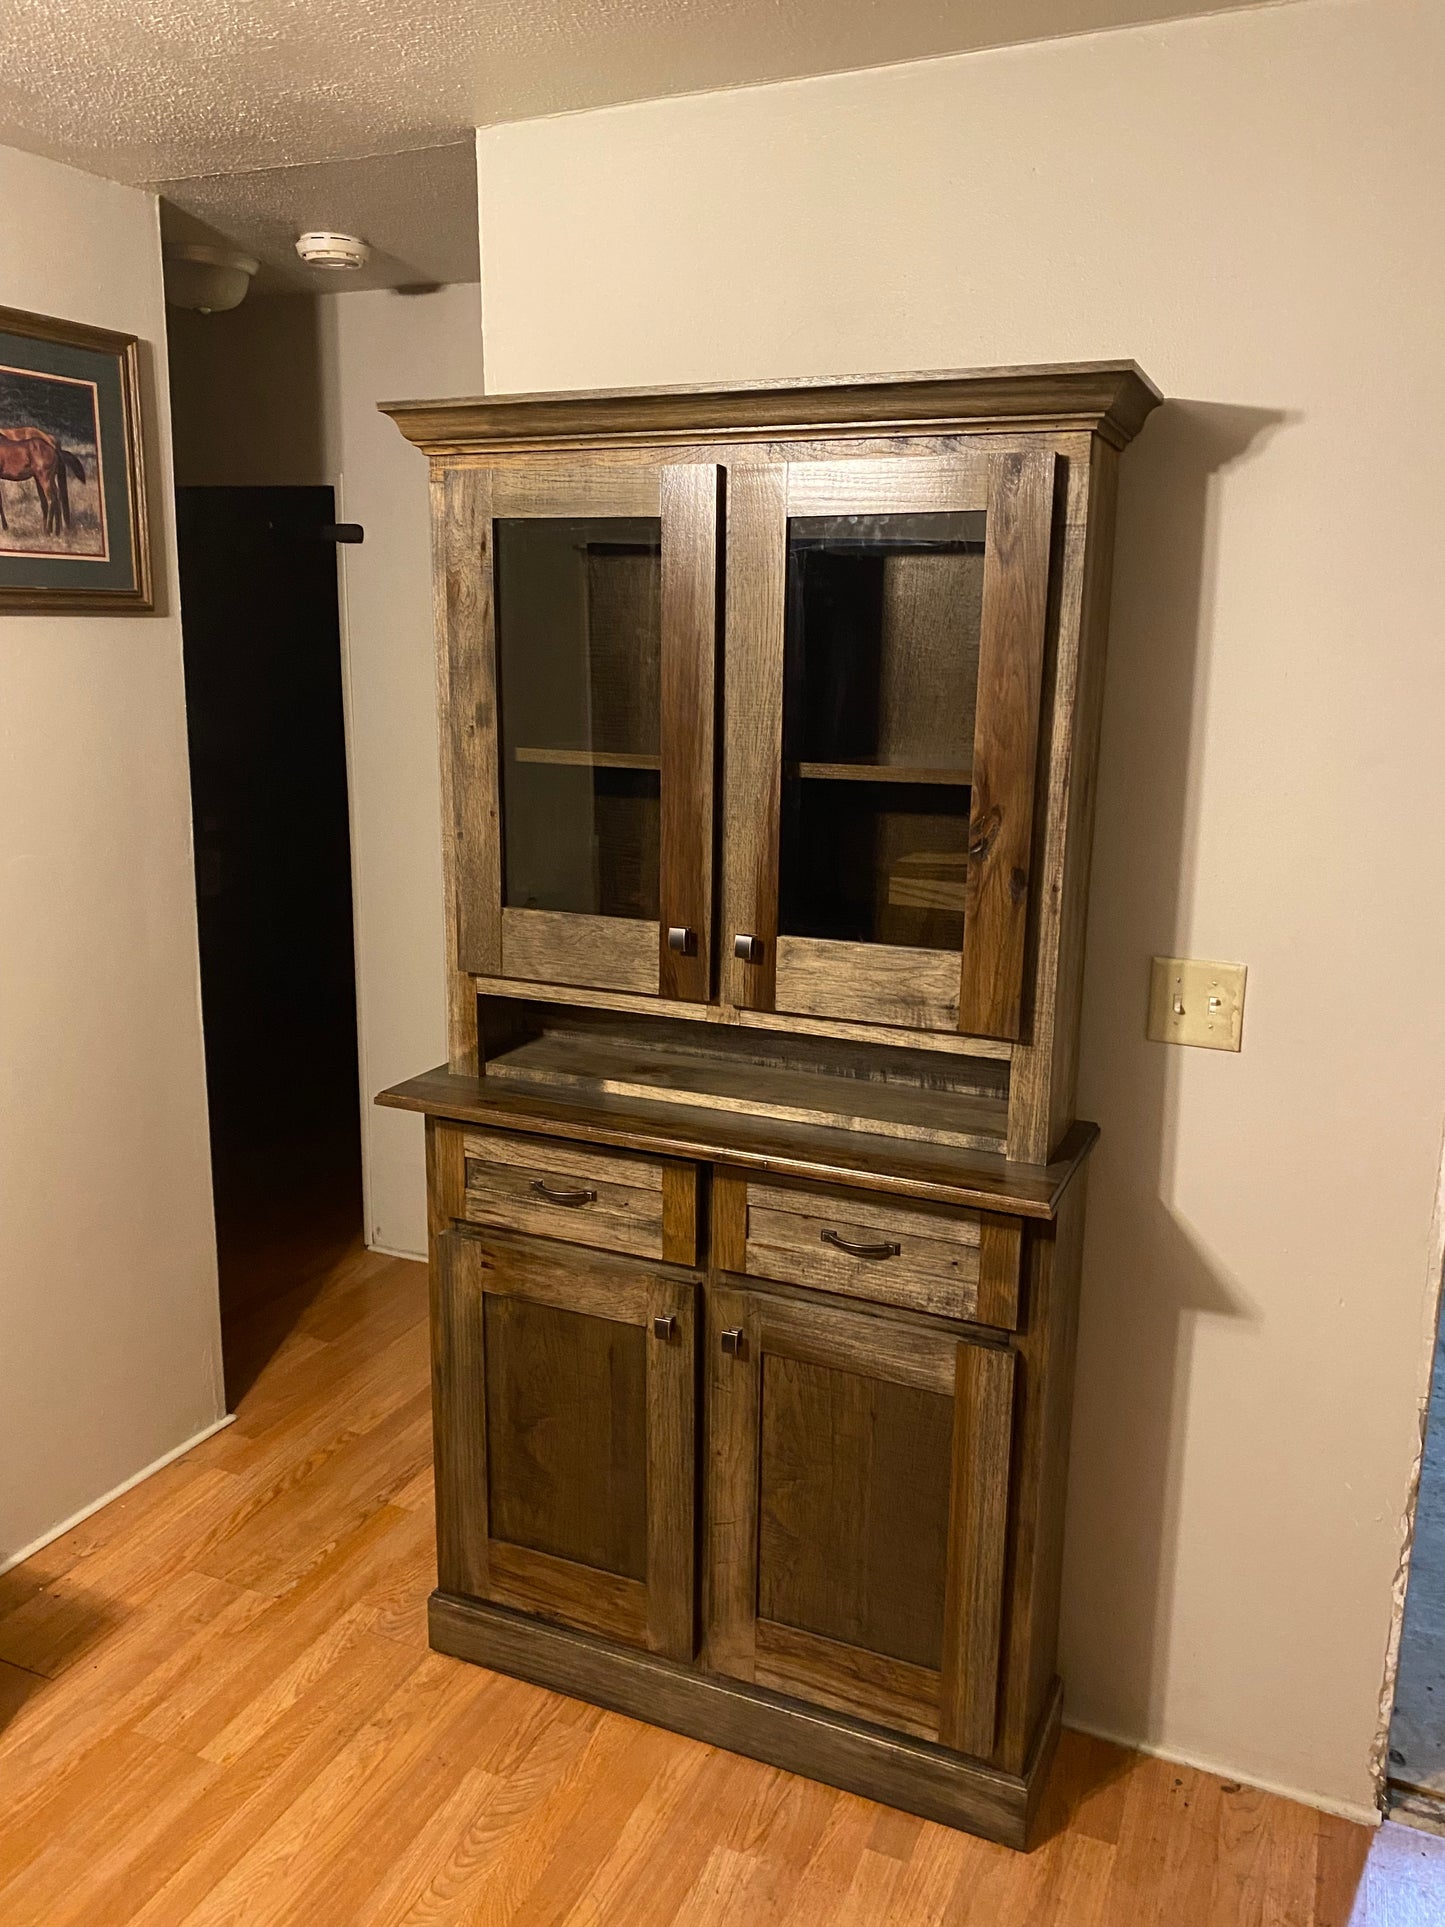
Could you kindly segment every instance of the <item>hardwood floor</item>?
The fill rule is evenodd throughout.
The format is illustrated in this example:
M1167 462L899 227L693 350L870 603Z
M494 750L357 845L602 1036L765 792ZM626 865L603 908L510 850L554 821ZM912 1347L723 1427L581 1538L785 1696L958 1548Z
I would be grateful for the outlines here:
M424 1275L421 1267L358 1253L337 1266L325 1284L268 1307L244 1337L264 1363L233 1426L0 1580L0 1923L5 1927L492 1927L1232 1927L1420 1927L1445 1919L1445 1842L1392 1826L1378 1834L1234 1784L1066 1733L1045 1845L1025 1857L428 1652L423 1609L433 1571Z

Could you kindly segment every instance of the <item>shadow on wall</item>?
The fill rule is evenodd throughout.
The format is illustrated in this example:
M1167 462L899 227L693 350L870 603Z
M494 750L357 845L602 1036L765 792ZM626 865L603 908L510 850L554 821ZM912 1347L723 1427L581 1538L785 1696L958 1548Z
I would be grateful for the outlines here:
M1230 468L1256 457L1288 417L1274 410L1171 399L1123 460L1097 830L1092 880L1080 1112L1105 1123L1090 1182L1065 1586L1064 1675L1071 1685L1068 1717L1126 1739L1159 1737L1167 1675L1180 1509L1183 1439L1197 1327L1202 1318L1248 1318L1247 1302L1169 1207L1174 1152L1169 1095L1175 1063L1166 1049L1143 1038L1147 958L1177 941L1199 753L1191 735L1210 667L1199 646L1210 631L1217 560L1219 478Z

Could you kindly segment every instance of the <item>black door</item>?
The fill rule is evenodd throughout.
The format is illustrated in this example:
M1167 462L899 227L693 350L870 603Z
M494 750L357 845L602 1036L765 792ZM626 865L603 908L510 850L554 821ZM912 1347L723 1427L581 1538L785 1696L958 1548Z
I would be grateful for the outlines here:
M204 1020L223 1313L229 1317L291 1292L361 1236L360 1137L349 836L333 497L330 487L191 487L178 489L178 534ZM228 1355L228 1392L238 1394L233 1359Z

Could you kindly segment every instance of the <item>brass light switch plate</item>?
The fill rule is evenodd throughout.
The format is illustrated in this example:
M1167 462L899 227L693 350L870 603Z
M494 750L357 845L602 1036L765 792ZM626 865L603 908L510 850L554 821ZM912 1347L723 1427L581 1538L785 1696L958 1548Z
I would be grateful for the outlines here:
M1150 1040L1238 1052L1241 1047L1246 968L1243 964L1156 957L1152 958L1146 1032Z

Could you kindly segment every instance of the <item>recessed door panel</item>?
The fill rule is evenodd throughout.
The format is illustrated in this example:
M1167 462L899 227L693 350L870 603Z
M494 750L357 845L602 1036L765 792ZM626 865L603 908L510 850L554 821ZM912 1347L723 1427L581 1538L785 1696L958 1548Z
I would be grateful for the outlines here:
M695 1276L686 1272L530 1238L448 1231L439 1240L434 1312L440 1586L441 1590L467 1594L683 1660L694 1654Z
M936 1671L941 1665L953 1408L951 1396L785 1356L766 1356L762 1364L758 1600L759 1617Z
M879 1315L714 1282L708 1286L709 1473L706 1653L714 1670L982 1757L994 1751L1012 1431L1014 1353L899 1314Z
M514 1297L490 1296L485 1299L485 1332L488 1507L491 1537L639 1581L646 1579L646 1339L641 1327Z

